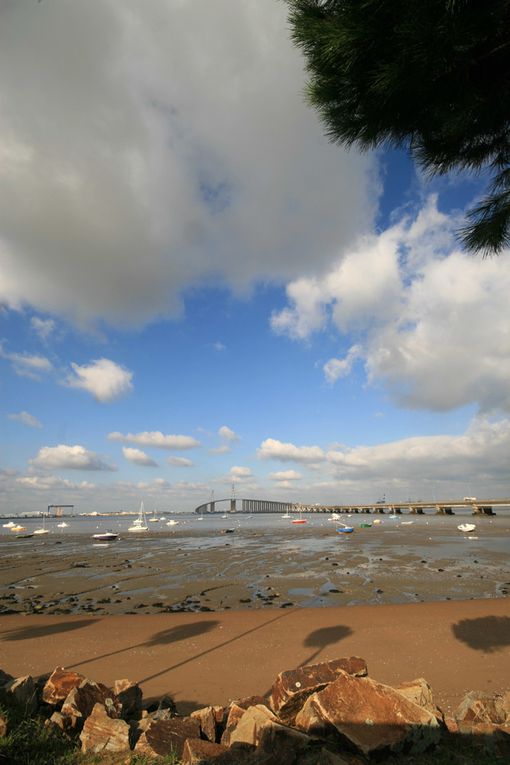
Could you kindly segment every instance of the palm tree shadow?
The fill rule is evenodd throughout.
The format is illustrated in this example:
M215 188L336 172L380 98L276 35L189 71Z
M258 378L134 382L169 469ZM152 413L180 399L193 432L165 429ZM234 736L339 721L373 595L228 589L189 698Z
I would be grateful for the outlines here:
M321 652L324 648L352 635L353 631L350 627L342 625L321 628L310 633L308 635L304 641L304 645L308 647L312 647L317 649L298 666L304 666L311 663Z
M452 631L456 639L467 644L471 648L482 651L486 653L491 653L500 650L504 647L510 645L510 617L489 616L473 619L465 619L460 621L452 626Z
M43 625L20 627L7 630L0 635L0 640L5 641L17 641L29 639L34 639L58 634L64 632L80 629L83 627L90 626L99 619L81 619L83 620L66 621Z

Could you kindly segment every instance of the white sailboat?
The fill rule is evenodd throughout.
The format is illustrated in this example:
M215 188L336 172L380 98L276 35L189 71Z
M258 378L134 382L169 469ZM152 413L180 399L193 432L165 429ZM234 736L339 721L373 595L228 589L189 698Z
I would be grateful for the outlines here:
M133 525L128 528L128 532L144 532L148 531L148 528L145 513L144 506L142 501L137 519L133 523Z
M35 535L45 535L49 533L49 529L46 529L45 524L45 516L43 516L43 523L42 527L34 530L33 533Z

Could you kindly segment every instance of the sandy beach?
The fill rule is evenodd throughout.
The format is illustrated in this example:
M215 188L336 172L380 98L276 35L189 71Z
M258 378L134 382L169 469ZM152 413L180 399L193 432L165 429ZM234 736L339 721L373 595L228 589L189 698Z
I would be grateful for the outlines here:
M371 677L392 684L422 676L430 682L437 702L444 712L452 712L466 691L474 689L492 693L508 689L510 674L510 607L507 599L313 609L258 610L230 611L211 614L183 613L152 615L87 616L5 615L0 620L1 668L14 675L47 673L59 664L77 670L89 677L111 684L115 678L128 677L141 683L146 699L170 693L182 713L212 703L225 704L229 699L267 692L278 672L304 664L355 654L366 659Z

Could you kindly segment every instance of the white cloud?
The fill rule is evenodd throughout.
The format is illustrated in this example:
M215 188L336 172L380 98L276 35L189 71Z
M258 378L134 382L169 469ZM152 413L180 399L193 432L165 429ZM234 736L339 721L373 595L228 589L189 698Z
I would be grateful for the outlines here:
M11 420L19 422L29 427L34 428L42 428L42 424L36 417L25 411L20 411L22 412L9 414L8 417Z
M227 444L224 444L217 447L209 449L209 453L215 455L219 455L223 454L230 453L231 449Z
M112 441L117 441L123 443L133 443L144 446L165 449L183 450L198 447L201 443L191 436L181 435L164 434L159 431L154 431L150 432L146 431L135 434L130 433L124 434L117 432L112 432L108 434L108 439Z
M188 458L173 456L167 457L167 463L173 466L180 467L189 467L193 466L193 462Z
M41 375L49 373L53 370L53 365L46 357L39 355L33 355L26 353L12 353L5 351L0 342L0 356L10 361L13 369L19 376L27 377L36 380L41 380Z
M252 472L249 467L241 466L232 466L230 469L230 476L237 478L246 478L252 476Z
M93 491L97 486L90 482L84 481L76 483L56 476L21 476L16 479L16 483L24 487L29 489L46 491L60 489Z
M70 374L67 378L65 384L70 387L84 389L93 395L96 400L102 403L110 403L130 393L133 389L132 381L133 373L125 368L106 358L102 358L93 361L88 365L79 365L75 363L70 363L74 374Z
M361 346L357 345L353 345L349 350L344 359L332 358L325 364L323 368L325 375L327 381L332 384L342 377L348 376L351 372L354 361L361 355Z
M239 437L232 429L225 425L222 425L218 431L218 435L223 439L229 442L234 442L240 440Z
M38 335L41 340L47 341L54 331L56 324L54 320L50 319L42 319L39 317L36 316L32 317L30 322L32 330Z
M211 277L242 289L254 279L291 279L309 271L311 253L315 265L322 268L361 230L370 229L373 213L373 157L333 146L323 137L323 126L303 99L303 60L289 39L286 4L267 0L164 1L115 3L101 0L91 3L10 3L3 9L0 33L0 90L2 94L0 148L0 302L13 307L31 306L84 323L100 319L119 325L137 325L178 310L181 290Z
M212 348L216 351L218 352L222 352L226 350L226 346L220 341L217 341L212 344Z
M269 477L273 480L281 482L286 482L287 485L290 486L290 481L300 480L302 477L301 473L294 470L288 470L284 471L279 471L270 473Z
M398 404L418 408L446 410L476 402L481 412L500 409L510 411L510 356L508 298L510 291L510 252L486 261L458 251L455 238L458 221L439 212L432 196L415 217L407 216L379 236L364 237L334 269L320 279L312 278L291 283L287 289L290 305L271 318L273 328L294 338L305 338L315 331L326 328L331 318L334 327L344 336L355 331L361 340L344 359L331 359L324 367L326 378L330 383L350 372L354 358L363 358L368 381L384 383Z
M135 448L123 447L122 449L125 459L133 463L142 466L155 467L159 464L143 451Z
M264 440L258 450L257 454L260 459L269 459L283 461L294 461L304 463L315 463L323 461L325 456L323 449L318 446L297 446L291 443L282 442L276 439L269 438Z
M67 469L93 471L109 471L116 470L116 467L105 462L100 456L93 452L86 449L80 445L73 446L61 444L55 447L42 447L35 458L30 461L34 467L44 469Z

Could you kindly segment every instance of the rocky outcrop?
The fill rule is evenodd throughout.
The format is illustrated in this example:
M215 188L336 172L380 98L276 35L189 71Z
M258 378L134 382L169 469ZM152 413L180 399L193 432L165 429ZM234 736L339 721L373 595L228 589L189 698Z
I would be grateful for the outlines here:
M195 711L191 713L191 717L198 720L201 732L205 739L211 742L216 742L217 738L217 714L212 706L210 706Z
M62 706L61 711L62 716L68 718L67 727L70 729L81 729L83 723L91 713L96 704L102 704L108 711L111 717L120 717L121 710L121 706L115 697L114 692L105 686L105 685L87 680L83 680L77 687L73 688L66 698Z
M103 752L120 752L130 750L129 735L129 725L123 720L110 718L103 704L96 702L90 714L84 722L83 729L79 736L82 746L82 751L98 753Z
M410 701L427 710L433 713L438 719L442 719L443 715L439 709L435 704L433 698L432 690L430 686L424 678L419 678L412 681L405 682L394 687L397 691Z
M325 736L334 733L364 754L386 749L397 752L405 744L408 750L417 752L422 751L438 741L440 736L440 726L434 714L408 700L392 688L375 682L368 678L353 677L342 671L337 679L321 691L310 696L296 717L296 727L312 735Z
M84 676L78 673L64 669L63 667L57 667L51 674L44 686L42 692L42 700L46 703L52 706L56 706L65 700L71 691L78 686L85 680Z
M274 712L283 720L290 724L294 722L295 716L309 696L321 690L337 678L342 671L352 675L360 677L367 675L367 665L363 659L356 657L349 657L302 667L280 673L277 677L270 694L269 703Z
M197 719L189 717L152 721L140 737L135 747L135 752L153 757L175 754L180 757L182 755L185 742L188 738L200 738L200 725Z
M454 716L460 732L468 732L472 730L482 733L491 731L494 727L510 731L510 690L504 694L491 696L480 692L472 691L464 697L456 711Z

